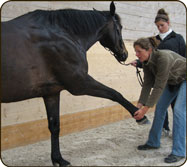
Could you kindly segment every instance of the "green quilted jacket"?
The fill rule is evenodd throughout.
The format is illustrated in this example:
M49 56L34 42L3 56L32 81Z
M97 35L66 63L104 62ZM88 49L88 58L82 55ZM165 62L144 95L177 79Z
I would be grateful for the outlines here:
M153 50L152 54L150 55L149 60L143 63L144 78L144 82L139 100L139 103L141 103L149 107L155 106L153 105L156 104L164 89L167 84L170 85L177 85L181 83L182 81L186 80L186 58L185 58L174 52L169 50L162 50L156 49L158 50Z

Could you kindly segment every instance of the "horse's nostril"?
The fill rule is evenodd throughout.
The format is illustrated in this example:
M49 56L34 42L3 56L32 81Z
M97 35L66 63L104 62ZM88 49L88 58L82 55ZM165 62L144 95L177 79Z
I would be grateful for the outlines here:
M124 61L127 59L128 55L128 53L124 53L123 55Z
M127 58L128 55L128 52L124 52L124 56L125 54Z

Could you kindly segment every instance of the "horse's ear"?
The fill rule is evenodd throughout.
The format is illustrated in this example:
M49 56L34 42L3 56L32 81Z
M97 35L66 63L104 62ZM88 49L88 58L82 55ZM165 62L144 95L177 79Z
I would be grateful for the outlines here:
M112 1L110 5L110 13L113 17L115 14L115 12L116 8L114 2Z
M93 11L97 11L94 7L93 10Z

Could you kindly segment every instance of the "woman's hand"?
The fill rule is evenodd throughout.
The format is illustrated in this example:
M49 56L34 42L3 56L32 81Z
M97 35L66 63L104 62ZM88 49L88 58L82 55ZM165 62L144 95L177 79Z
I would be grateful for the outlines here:
M135 67L137 66L137 60L135 60L129 63L130 64Z
M142 119L147 111L148 111L149 107L145 106L144 107L139 109L139 110L134 113L134 117L137 121L138 120Z

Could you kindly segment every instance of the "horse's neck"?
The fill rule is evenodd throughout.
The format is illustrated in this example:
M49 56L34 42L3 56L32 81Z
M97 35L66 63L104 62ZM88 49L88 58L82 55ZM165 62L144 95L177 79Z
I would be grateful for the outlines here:
M60 13L62 17L60 18L62 18L61 22L63 22L62 26L63 25L66 23L70 25L68 26L63 26L64 30L68 33L69 31L71 38L72 38L82 44L82 45L86 51L96 42L99 40L100 36L100 32L106 24L107 19L104 14L105 13L102 14L98 12L94 11L83 11L71 10L67 10ZM68 14L64 16L64 13ZM69 13L71 16L71 17L68 15Z
M103 27L103 26L95 32L92 32L94 33L87 35L89 36L84 37L80 36L81 37L75 37L78 39L79 43L81 43L83 48L87 51L88 49L89 51L89 48L93 46L97 41L99 41L102 35L102 33L100 33L100 32Z
M90 37L82 39L81 40L83 46L86 51L90 49L89 48L93 46L98 40L98 38L94 36L95 37L91 36Z

